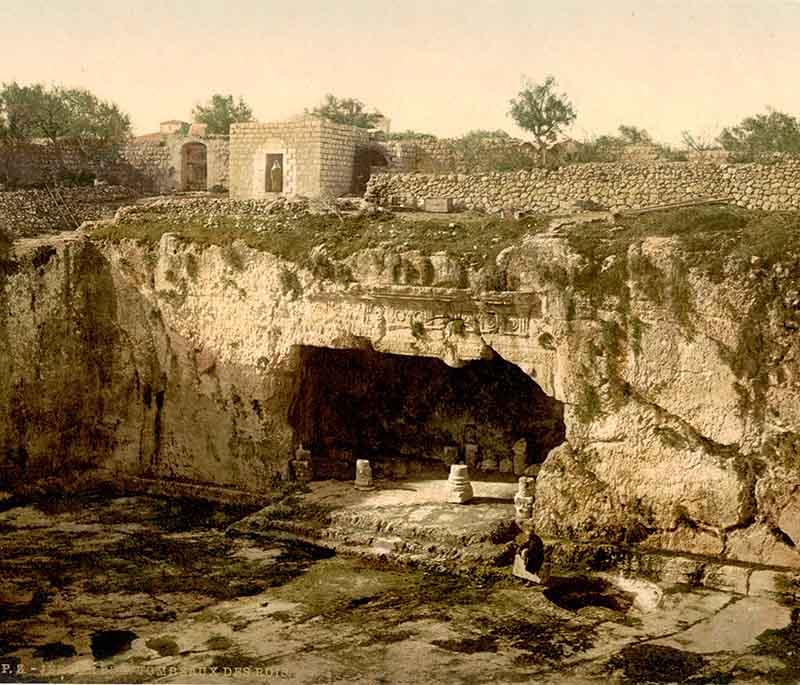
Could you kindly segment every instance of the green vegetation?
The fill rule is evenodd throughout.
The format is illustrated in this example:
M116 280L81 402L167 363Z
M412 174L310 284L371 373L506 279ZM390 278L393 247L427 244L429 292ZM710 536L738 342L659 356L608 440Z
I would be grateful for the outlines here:
M573 269L542 259L538 272L541 278L563 292L568 320L587 315L604 321L594 342L594 357L605 366L602 383L587 374L578 414L589 421L603 411L597 385L603 385L606 400L613 405L624 402L630 390L622 380L627 352L640 355L646 324L634 316L631 298L642 297L667 310L689 338L695 333L695 300L705 279L717 284L726 278L745 286L751 299L736 305L740 325L736 346L721 349L737 377L742 411L762 411L775 342L768 328L772 317L797 317L795 311L784 311L782 288L800 278L800 212L762 212L727 206L707 206L619 217L613 230L603 221L563 228L560 233L581 258ZM97 240L131 239L156 243L166 231L199 245L220 245L233 269L245 269L244 253L232 245L237 240L254 249L267 251L311 270L316 276L347 283L353 276L342 260L363 249L380 247L393 251L417 249L426 254L443 251L460 259L466 268L483 269L485 289L505 287L508 274L494 265L497 254L508 246L519 245L524 234L544 231L548 218L540 216L518 221L467 215L417 219L415 214L397 215L386 213L376 216L336 216L276 214L255 219L219 218L211 228L200 217L179 221L160 215L144 216L136 223L96 227L90 236ZM281 277L282 292L298 297L302 291L296 276L288 269ZM674 249L642 251L646 238L667 238ZM774 276L775 268L790 269L781 281ZM196 274L196 267L187 260L187 275ZM179 298L180 293L163 296Z
M548 76L542 84L537 84L525 79L523 87L515 98L510 101L509 115L519 127L531 133L541 154L542 163L546 163L546 154L548 147L555 143L560 132L577 118L575 111L567 96L556 92L557 85L553 76Z
M768 674L769 682L778 683L796 683L800 677L800 611L795 607L791 613L791 622L786 628L767 630L757 637L758 645L756 653L775 657L785 665L783 669L776 669Z
M146 641L146 646L158 652L160 656L177 656L180 651L178 644L173 636L162 636L164 637L151 638Z
M403 131L391 132L387 134L384 134L383 138L388 141L417 141L424 140L433 141L437 139L437 136L427 133L420 132L412 130L407 130Z
M587 382L583 386L576 409L578 420L587 425L602 414L602 405L599 393L597 388Z
M800 155L800 121L794 116L768 108L767 113L747 117L737 126L723 129L718 139L723 148L730 153L734 161L753 161L767 155L777 154Z
M417 320L411 321L411 333L414 338L418 339L422 339L426 337L426 333L424 325L421 321Z
M130 119L113 103L100 100L88 90L36 84L24 86L13 82L3 84L0 90L0 144L10 144L27 143L34 139L45 138L51 143L56 154L60 159L63 142L68 141L76 144L77 148L86 158L113 158L130 135Z
M331 94L326 94L323 103L310 110L306 110L307 114L324 118L336 123L370 129L374 127L384 118L380 111L366 112L364 103L357 99L351 98L338 98Z
M627 342L635 355L640 354L644 323L631 315L631 296L636 291L656 305L666 307L689 338L694 334L696 284L692 286L692 278L704 277L718 284L727 276L742 282L745 278L753 297L741 313L738 338L735 348L721 350L739 380L736 385L742 413L754 412L757 418L763 415L771 356L774 352L774 342L767 329L775 306L783 307L779 284L773 276L776 265L793 270L795 279L800 273L800 213L751 211L728 206L707 206L619 218L615 231L600 223L576 226L566 232L571 247L584 258L581 267L571 275L554 273L543 275L566 289L572 309L567 318L574 318L576 296L588 302L596 311L613 309L616 319L604 321L595 354L604 356L609 395L614 402L623 402L628 391L622 380L619 367ZM675 251L664 251L657 264L639 248L643 240L653 237L671 238L676 244ZM589 420L600 413L599 396L588 380L579 403L579 418ZM780 312L780 316L797 316L791 312Z
M532 217L519 221L490 218L484 216L460 217L456 224L450 216L439 219L415 219L412 215L401 217L386 213L376 217L301 215L289 218L278 215L262 219L240 219L225 216L213 227L208 227L202 217L182 221L166 218L162 215L143 216L138 222L98 227L91 232L92 239L117 241L127 239L155 243L167 232L176 233L181 239L201 245L231 246L238 239L251 248L271 253L304 266L321 268L320 259L332 269L331 260L342 260L362 249L382 246L394 249L417 249L427 254L443 251L462 258L465 263L473 267L493 264L498 253L509 245L518 244L526 233L543 231L546 226L546 217ZM324 256L317 250L312 253L314 247L324 248ZM233 267L239 261L229 254Z
M207 133L228 135L232 124L253 121L253 114L251 109L241 96L237 104L232 95L214 94L210 100L204 105L197 105L192 111L194 122L207 124Z
M652 148L655 158L668 161L685 161L687 157L684 152L677 151L667 145L654 141L649 133L644 129L629 125L619 125L617 135L601 135L575 144L573 150L562 153L560 161L564 163L615 162L624 159L625 149L634 146L640 146Z

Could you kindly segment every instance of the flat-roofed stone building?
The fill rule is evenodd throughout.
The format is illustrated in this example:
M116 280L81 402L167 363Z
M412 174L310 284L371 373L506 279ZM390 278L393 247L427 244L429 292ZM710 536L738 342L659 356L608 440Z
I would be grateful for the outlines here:
M278 194L317 197L328 194L340 196L349 192L358 186L356 158L358 151L369 143L369 133L366 129L334 123L320 117L307 116L291 121L267 123L250 122L232 125L230 133L230 196L235 199L259 199L272 197Z

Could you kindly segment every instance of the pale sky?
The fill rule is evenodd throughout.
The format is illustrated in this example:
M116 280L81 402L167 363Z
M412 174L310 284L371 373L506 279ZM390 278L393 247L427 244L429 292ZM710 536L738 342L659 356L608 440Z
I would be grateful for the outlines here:
M579 117L570 133L577 138L614 131L620 123L644 127L658 140L677 144L684 128L706 136L768 106L800 115L800 2L794 0L634 2L555 0L476 0L302 0L221 0L106 2L95 0L0 0L0 81L41 82L86 87L130 113L136 134L155 131L162 119L189 119L192 107L216 92L243 95L260 121L285 119L316 104L327 93L358 98L392 118L392 130L412 129L452 137L476 128L504 130L525 137L507 116L508 101L519 90L523 74L536 81L552 73L574 104Z

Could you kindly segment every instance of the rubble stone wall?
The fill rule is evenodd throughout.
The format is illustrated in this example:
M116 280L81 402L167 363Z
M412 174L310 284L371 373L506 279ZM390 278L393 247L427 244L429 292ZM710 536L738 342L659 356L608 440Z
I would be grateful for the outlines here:
M5 231L16 237L29 236L46 231L71 229L85 221L97 219L113 211L113 207L133 201L137 196L129 187L100 185L52 189L34 189L15 191L0 192L0 231Z
M735 204L753 209L786 210L800 209L800 160L788 160L774 164L726 164L671 162L647 163L592 163L566 166L555 170L537 169L508 173L464 174L378 174L370 179L365 197L380 204L400 203L421 208L426 198L452 198L456 208L494 211L504 208L548 212L587 200L612 210L633 209L653 205L712 198L731 198Z

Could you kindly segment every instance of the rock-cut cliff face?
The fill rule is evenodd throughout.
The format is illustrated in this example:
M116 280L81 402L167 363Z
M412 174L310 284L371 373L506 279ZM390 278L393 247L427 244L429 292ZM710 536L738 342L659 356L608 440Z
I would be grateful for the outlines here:
M496 268L509 290L478 292L449 256L364 250L346 260L351 282L343 284L242 244L201 246L166 232L158 243L94 242L82 235L50 245L18 244L4 262L0 277L0 461L4 479L64 478L98 468L121 480L128 476L265 491L287 475L288 463L301 441L308 440L308 397L330 391L331 380L308 374L327 365L326 357L308 351L322 348L391 356L373 375L356 361L339 373L384 379L372 389L376 396L393 383L385 414L373 420L376 445L394 430L398 459L411 450L413 430L429 433L433 463L446 443L474 442L506 476L519 431L528 436L528 464L540 463L533 520L541 535L567 539L636 542L644 547L800 568L800 299L797 255L730 252L717 259L713 242L691 250L676 237L643 237L611 251L608 238L591 239L589 230L583 243L557 232L533 235L499 255ZM438 413L419 398L462 372L466 375ZM403 359L445 363L406 372ZM479 361L515 366L484 374ZM337 387L337 403L353 401L354 393ZM485 411L494 395L503 411ZM334 458L337 446L320 441Z

